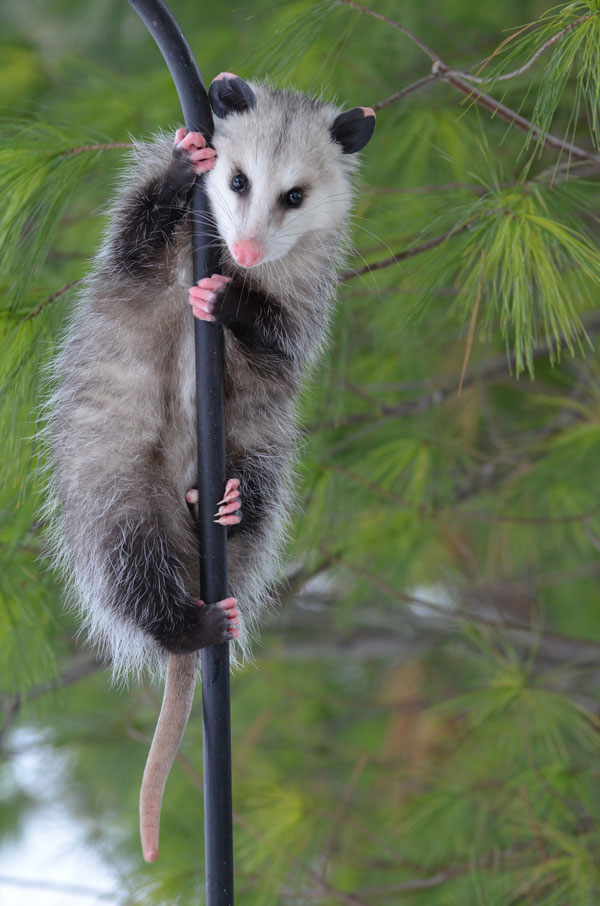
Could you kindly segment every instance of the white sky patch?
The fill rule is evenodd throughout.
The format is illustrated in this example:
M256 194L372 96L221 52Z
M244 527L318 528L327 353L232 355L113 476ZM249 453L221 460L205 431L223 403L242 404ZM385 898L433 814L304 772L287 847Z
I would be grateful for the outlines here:
M408 594L418 600L409 604L409 609L418 617L429 621L437 619L445 621L453 617L456 609L456 602L450 590L442 584L429 585L431 586L419 586L409 590Z
M0 852L0 906L117 906L120 902L118 880L109 867L86 843L83 833L65 809L57 803L56 780L64 768L59 754L44 745L43 733L24 728L14 732L11 737L12 745L18 753L11 761L12 774L17 783L41 805L24 821L23 832L19 839L4 846Z

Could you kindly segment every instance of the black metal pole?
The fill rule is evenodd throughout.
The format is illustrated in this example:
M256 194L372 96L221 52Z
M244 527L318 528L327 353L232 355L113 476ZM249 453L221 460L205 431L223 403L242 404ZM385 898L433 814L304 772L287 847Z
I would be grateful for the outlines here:
M215 504L222 496L225 480L224 388L223 335L220 326L194 319L195 323L200 559L200 583L203 600L208 604L226 598L227 592L226 529L213 522ZM201 653L203 711L205 868L206 876L206 906L233 906L233 853L229 665L229 648L227 643L203 649ZM161 0L128 0L146 25L164 57L176 87L188 131L200 131L209 143L212 134L213 122L209 101L199 69L187 42L171 13ZM218 253L210 241L211 225L206 198L200 178L195 185L192 197L192 244L194 281L219 271Z

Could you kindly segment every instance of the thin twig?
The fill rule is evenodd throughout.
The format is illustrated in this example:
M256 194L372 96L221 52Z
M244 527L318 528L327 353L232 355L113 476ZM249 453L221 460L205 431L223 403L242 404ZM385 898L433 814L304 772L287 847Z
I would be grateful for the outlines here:
M458 74L463 78L480 84L488 81L504 81L519 76L528 70L547 49L559 41L563 36L594 16L599 13L595 11L584 15L567 25L541 45L528 61L519 68L510 72L494 77L488 79L462 72ZM499 47L484 62L477 72L481 72L490 61L498 52ZM506 40L502 42L501 47L505 46L507 42ZM511 40L517 35L512 35L509 40Z
M514 634L525 633L529 644L533 640L551 645L563 646L570 650L570 658L576 652L583 657L596 659L600 646L599 642L533 628L530 624L510 616L504 616L501 620L488 617L480 613L462 610L457 607L449 607L432 600L427 600L402 591L389 583L379 575L354 562L350 563L338 555L339 566L355 575L361 576L373 586L391 597L409 604L435 612L449 620L471 622ZM565 657L561 648L561 659Z
M53 891L60 894L91 898L98 900L112 899L115 895L115 890L105 891L77 884L49 881L45 879L41 879L37 880L33 879L12 877L3 875L0 878L0 884L10 886L33 890Z
M65 157L72 156L78 154L98 151L124 149L129 150L135 146L130 142L111 142L109 143L97 144L84 146L80 146L65 150L55 155L53 154L48 156Z
M332 820L327 838L323 847L323 851L321 859L322 865L321 877L324 878L328 869L332 851L336 836L348 807L351 798L359 779L366 767L371 757L369 753L363 753L358 759L354 767Z
M449 239L462 233L479 222L481 218L475 218L465 223L453 227L444 233L425 242L417 244L389 257L355 269L349 269L339 274L338 281L342 283L355 277L370 273L411 258L437 247Z
M83 277L66 284L43 301L33 310L23 317L21 323L36 317L49 305L72 288L83 282Z
M567 152L569 156L577 159L600 161L599 156L550 133L544 132L516 111L475 88L466 79L475 80L450 67L429 47L408 29L396 21L356 3L351 0L340 0L344 4L374 17L399 30L423 51L432 61L432 75L446 82L467 96L474 102L525 132L536 140L541 140L543 144L558 150ZM424 79L408 87L412 92L430 80ZM392 104L392 96L379 104ZM399 91L397 99L403 96Z
M481 250L481 260L477 294L470 322L464 359L459 383L457 395L460 396L462 391L463 383L467 367L471 352L474 337L477 318L482 292L483 272L483 266L486 252L486 248Z
M441 506L435 502L428 508L426 504L410 501L384 489L376 483L366 478L352 470L334 463L320 463L321 467L330 471L340 474L374 494L380 499L392 505L418 511L424 515L429 511L432 519L439 517L442 513L463 521L472 521L523 524L528 525L571 524L579 522L585 524L600 512L600 503L582 512L561 516L523 516L508 514L500 514L465 511L454 509L447 504Z
M438 55L413 33L409 29L392 19L386 16L376 12L351 0L341 0L341 2L350 7L371 16L384 22L403 33L407 37L417 46L434 62L439 60Z
M401 99L412 92L417 90L429 82L433 81L438 77L433 73L431 73L410 84L404 88L385 99L374 104L373 109L377 111Z
M392 404L383 404L367 412L354 412L340 418L313 424L307 429L312 432L349 427L367 423L377 419L396 418L421 414L434 406L438 406L455 393L456 377L454 383L438 387L415 398ZM499 357L481 365L477 371L463 381L463 390L475 383L509 375L509 370L515 365L516 357L512 352L507 358ZM547 356L566 339L566 334L560 334L556 342L545 340L535 345L532 350L532 358L535 359ZM600 313L582 323L587 335L600 331Z
M525 132L535 140L541 140L543 144L566 153L571 157L582 160L592 160L596 162L600 161L600 156L541 129L516 111L470 85L456 72L450 69L446 69L443 65L438 65L439 77L467 96L469 99Z

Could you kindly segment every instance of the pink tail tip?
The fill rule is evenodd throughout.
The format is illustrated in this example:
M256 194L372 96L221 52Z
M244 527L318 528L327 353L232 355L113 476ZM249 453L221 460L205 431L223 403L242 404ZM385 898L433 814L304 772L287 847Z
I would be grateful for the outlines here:
M158 849L149 849L143 853L143 857L146 863L151 863L155 862L158 858Z

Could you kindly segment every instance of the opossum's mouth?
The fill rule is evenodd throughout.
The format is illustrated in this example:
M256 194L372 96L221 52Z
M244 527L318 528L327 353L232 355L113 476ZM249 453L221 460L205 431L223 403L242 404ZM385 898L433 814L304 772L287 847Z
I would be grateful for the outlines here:
M245 268L250 268L262 262L265 256L265 251L261 243L257 240L253 238L239 240L231 245L230 251L236 263Z

